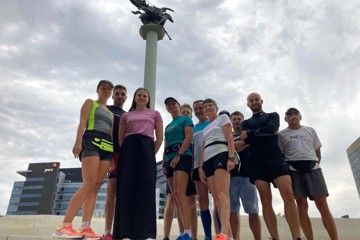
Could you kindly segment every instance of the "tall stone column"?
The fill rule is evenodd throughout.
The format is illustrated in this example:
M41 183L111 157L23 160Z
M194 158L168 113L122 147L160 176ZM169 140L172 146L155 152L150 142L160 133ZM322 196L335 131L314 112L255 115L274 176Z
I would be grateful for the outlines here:
M157 41L162 40L165 34L163 27L157 24L146 24L141 27L139 32L141 36L146 42L145 66L144 75L144 86L150 93L151 105L152 110L155 106L156 76L157 54Z

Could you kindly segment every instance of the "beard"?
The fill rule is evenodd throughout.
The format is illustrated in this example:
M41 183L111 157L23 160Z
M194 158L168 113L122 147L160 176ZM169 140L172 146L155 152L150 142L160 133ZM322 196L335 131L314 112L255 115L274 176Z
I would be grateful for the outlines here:
M258 104L251 106L251 108L250 109L254 112L259 112L257 111L261 110L262 106L259 104Z

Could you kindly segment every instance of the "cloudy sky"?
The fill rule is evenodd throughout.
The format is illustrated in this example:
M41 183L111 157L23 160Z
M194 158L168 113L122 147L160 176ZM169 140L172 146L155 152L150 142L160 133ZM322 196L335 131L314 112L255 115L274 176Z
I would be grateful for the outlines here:
M282 117L289 106L297 106L303 112L303 123L316 129L323 145L323 156L322 165L330 193L328 200L335 218L348 213L351 217L360 217L360 203L345 150L360 134L360 91L360 2L356 0L339 1L333 0L310 0L298 1L276 0L186 0L151 0L154 5L172 7L177 12L173 15L175 24L167 23L166 27L173 40L159 41L158 59L156 109L161 112L165 123L170 122L170 117L164 110L163 99L168 96L178 97L179 101L191 103L195 99L211 97L218 101L219 108L231 111L240 110L248 117L252 115L246 105L246 96L253 91L262 93L265 111L278 111ZM128 88L129 98L125 105L128 110L134 90L143 85L143 75L145 42L139 35L140 21L130 11L136 8L125 0L89 1L85 0L39 1L2 0L0 11L0 156L1 165L0 172L0 214L5 214L13 182L25 179L15 171L25 169L30 162L60 161L62 167L76 167L81 165L71 154L81 104L87 98L96 98L96 83L101 79L107 79L124 85ZM283 213L279 196L275 193L274 204L276 213ZM312 205L310 211L311 216L320 216ZM280 128L287 127L283 120Z

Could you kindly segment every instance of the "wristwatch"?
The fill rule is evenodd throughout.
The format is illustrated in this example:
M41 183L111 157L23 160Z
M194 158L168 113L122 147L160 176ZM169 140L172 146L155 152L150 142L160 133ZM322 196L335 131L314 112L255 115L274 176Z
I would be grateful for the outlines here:
M184 155L179 152L177 152L177 155L181 157Z

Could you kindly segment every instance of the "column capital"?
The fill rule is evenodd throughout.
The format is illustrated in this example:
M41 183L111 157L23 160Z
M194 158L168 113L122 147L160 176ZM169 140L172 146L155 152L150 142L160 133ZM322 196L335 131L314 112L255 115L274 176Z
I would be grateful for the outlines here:
M139 32L141 37L145 40L146 40L147 33L150 31L155 31L157 34L158 40L162 40L165 34L164 28L161 25L157 24L151 23L149 24L145 24L141 26Z

